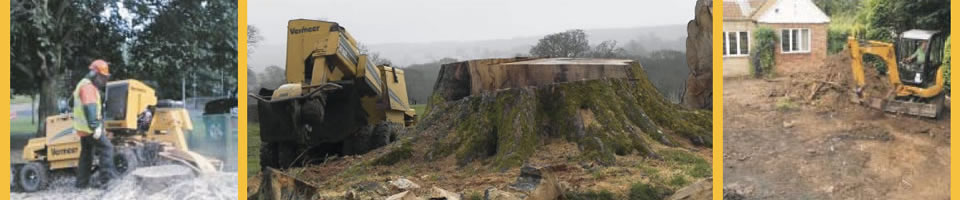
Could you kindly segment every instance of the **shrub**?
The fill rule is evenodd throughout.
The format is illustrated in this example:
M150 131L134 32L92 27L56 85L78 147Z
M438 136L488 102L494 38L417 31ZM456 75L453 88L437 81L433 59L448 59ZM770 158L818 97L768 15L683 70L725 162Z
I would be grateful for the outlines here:
M775 47L777 39L776 33L770 27L759 27L754 32L754 39L753 37L754 44L751 59L752 57L750 73L756 77L763 75L771 76L773 73L775 62Z
M828 39L827 43L828 47L828 54L835 54L841 52L845 48L849 35L849 30L844 28L834 27L830 27L828 30Z

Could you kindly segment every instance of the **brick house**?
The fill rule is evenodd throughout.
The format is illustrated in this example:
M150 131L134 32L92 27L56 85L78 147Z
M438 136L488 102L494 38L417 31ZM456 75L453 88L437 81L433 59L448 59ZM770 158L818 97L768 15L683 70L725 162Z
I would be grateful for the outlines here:
M752 34L757 27L767 27L773 29L778 37L775 53L775 71L780 74L807 71L811 71L823 64L827 50L827 28L830 21L829 17L810 0L724 0L723 23L723 73L724 77L749 75L750 57Z

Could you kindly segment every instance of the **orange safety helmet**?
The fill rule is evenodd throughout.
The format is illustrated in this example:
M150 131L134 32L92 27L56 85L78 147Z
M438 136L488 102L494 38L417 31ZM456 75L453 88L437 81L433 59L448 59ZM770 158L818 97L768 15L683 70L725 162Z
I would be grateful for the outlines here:
M105 61L101 59L97 59L90 64L89 69L98 73L102 75L108 76L110 75L108 63Z

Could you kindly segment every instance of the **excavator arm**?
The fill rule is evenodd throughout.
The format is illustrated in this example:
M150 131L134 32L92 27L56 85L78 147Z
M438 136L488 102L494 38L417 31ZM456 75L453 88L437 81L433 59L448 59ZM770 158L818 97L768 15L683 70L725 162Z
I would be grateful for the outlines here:
M848 38L848 46L850 47L851 57L851 64L853 77L857 85L855 91L858 95L862 96L863 89L866 85L865 78L865 73L863 65L863 55L870 54L875 55L884 60L888 67L888 78L895 88L902 84L899 78L898 65L896 58L894 44L876 41L861 41L852 36Z
M910 85L906 85L901 81L898 63L894 44L876 41L862 41L858 40L853 37L848 37L848 44L851 54L851 65L853 77L857 85L855 89L857 96L855 102L860 103L866 103L870 106L888 112L899 113L934 118L940 115L942 108L942 101L938 101L935 97L942 93L944 86L943 66L938 68L936 75L935 82L926 87L919 87ZM883 59L888 68L888 79L893 87L892 93L898 97L920 97L924 99L934 98L932 102L908 100L910 101L904 101L893 98L886 97L866 99L866 102L862 101L864 98L863 90L866 85L863 63L863 55L870 54L875 55Z
M912 86L904 85L900 79L898 68L898 63L896 57L894 44L876 41L860 41L852 36L848 38L848 45L850 49L852 59L851 64L853 77L857 85L855 92L862 97L863 88L866 86L863 64L863 55L868 54L875 55L883 59L888 67L888 79L893 86L896 96L916 96L924 98L930 98L939 95L943 90L945 82L943 75L943 67L939 68L936 74L935 83L929 87L924 88Z

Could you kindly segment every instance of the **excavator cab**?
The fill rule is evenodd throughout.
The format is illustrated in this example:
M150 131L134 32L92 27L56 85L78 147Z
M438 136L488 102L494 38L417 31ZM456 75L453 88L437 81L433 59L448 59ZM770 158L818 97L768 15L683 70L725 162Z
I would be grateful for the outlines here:
M922 87L928 87L936 83L935 80L937 71L942 64L944 44L946 36L939 31L914 29L901 33L895 43L895 51L899 66L899 77L903 84L911 86Z

